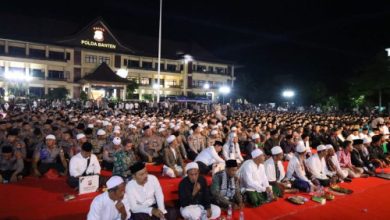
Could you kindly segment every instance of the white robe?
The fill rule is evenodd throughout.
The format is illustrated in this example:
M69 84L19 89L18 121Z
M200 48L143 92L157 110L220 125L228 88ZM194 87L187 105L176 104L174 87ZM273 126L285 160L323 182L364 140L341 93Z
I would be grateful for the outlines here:
M89 220L120 220L121 216L115 206L117 202L115 202L109 198L108 192L104 192L93 199L90 208L87 218ZM127 215L126 219L130 219L131 215L130 211L130 207L128 201L127 195L125 194L123 200L122 198L122 203L124 204L126 211Z

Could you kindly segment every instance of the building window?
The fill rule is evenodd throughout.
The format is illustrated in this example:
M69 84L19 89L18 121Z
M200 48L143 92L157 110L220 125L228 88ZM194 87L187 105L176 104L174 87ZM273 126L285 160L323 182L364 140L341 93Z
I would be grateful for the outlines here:
M165 70L165 65L162 63L160 63L160 69L161 71ZM156 68L157 71L158 65L157 61L155 64Z
M43 97L45 94L45 89L42 87L30 87L29 90L29 94L36 97Z
M86 55L85 58L85 63L97 63L97 56L93 55Z
M219 74L225 74L226 70L225 72L225 68L220 67L216 67L216 73Z
M139 68L139 61L135 60L128 60L127 65L129 68Z
M64 60L64 52L49 51L49 59L54 60Z
M99 57L99 64L103 63L103 62L109 65L110 63L110 57L100 56Z
M21 73L25 73L25 68L17 67L9 67L8 71L12 73L14 72Z
M71 55L68 51L66 54L66 59L67 61L71 60Z
M5 46L4 45L0 45L0 54L5 54Z
M206 66L201 65L197 65L196 68L196 72L206 72L207 71Z
M142 68L145 69L153 69L153 65L152 62L142 62Z
M141 78L141 85L150 85L150 79L148 78Z
M8 53L9 55L18 56L25 56L26 54L25 48L21 47L19 47L9 46L8 49Z
M57 80L65 80L65 75L64 71L49 70L48 73L48 79Z
M178 85L177 86L177 81L175 80L167 80L166 83L167 86L170 87L177 87Z
M0 77L3 77L4 76L5 68L4 66L0 66Z
M33 58L45 58L45 50L35 49L30 49L29 52L29 56Z
M172 72L176 72L176 65L174 64L167 64L167 71Z
M211 66L208 67L208 72L211 73L215 72L214 71L214 68Z
M40 78L44 78L45 76L44 70L40 69L31 69L31 76L33 77Z

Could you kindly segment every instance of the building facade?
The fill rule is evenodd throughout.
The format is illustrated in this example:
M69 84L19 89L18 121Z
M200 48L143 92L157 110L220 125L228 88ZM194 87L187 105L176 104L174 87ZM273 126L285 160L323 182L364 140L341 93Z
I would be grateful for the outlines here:
M75 34L61 39L55 39L48 42L40 42L8 38L7 36L0 36L0 95L5 96L9 95L14 87L26 88L24 93L38 97L49 94L54 88L65 87L69 92L69 98L79 98L81 91L85 91L91 99L115 97L121 99L126 98L126 87L131 79L139 84L136 94L138 99L153 98L157 95L157 53L150 52L142 46L146 43L127 40L125 44L118 40L105 23L101 20L97 19ZM234 84L234 64L216 59L211 58L204 59L202 54L187 48L180 48L180 44L165 44L163 39L160 78L160 97L200 95L208 94L213 100L220 96L219 89L224 86L232 88ZM146 45L157 50L157 40L155 45ZM164 47L171 52L164 53ZM126 39L125 35L120 39Z

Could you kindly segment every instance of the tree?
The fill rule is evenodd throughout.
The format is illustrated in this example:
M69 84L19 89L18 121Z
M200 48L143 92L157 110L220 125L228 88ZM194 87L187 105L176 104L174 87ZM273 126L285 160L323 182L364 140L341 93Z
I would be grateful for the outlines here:
M69 91L64 87L58 87L60 88L55 88L49 89L48 96L47 94L48 99L57 99L62 100L66 98L69 93Z
M80 99L83 101L87 101L88 100L88 96L86 92L82 90L80 93Z
M134 80L131 80L127 86L126 95L126 99L130 99L134 98L134 94L135 90L137 90L139 88L139 84Z
M378 97L383 95L388 98L390 94L390 75L388 69L390 67L390 63L386 53L384 52L379 53L367 64L357 70L358 76L350 80L348 91L349 96L349 100L351 100L351 105L356 107L359 103L359 105L366 103L377 103Z

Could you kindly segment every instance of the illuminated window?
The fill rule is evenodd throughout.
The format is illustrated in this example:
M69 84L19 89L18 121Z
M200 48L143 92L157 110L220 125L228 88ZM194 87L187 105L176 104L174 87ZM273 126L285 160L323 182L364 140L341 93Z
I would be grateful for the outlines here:
M91 55L86 55L85 58L85 63L97 63L97 56Z
M110 63L110 57L100 56L99 57L99 62L100 64L104 62L109 65Z
M148 78L141 78L141 85L150 85L150 79Z

